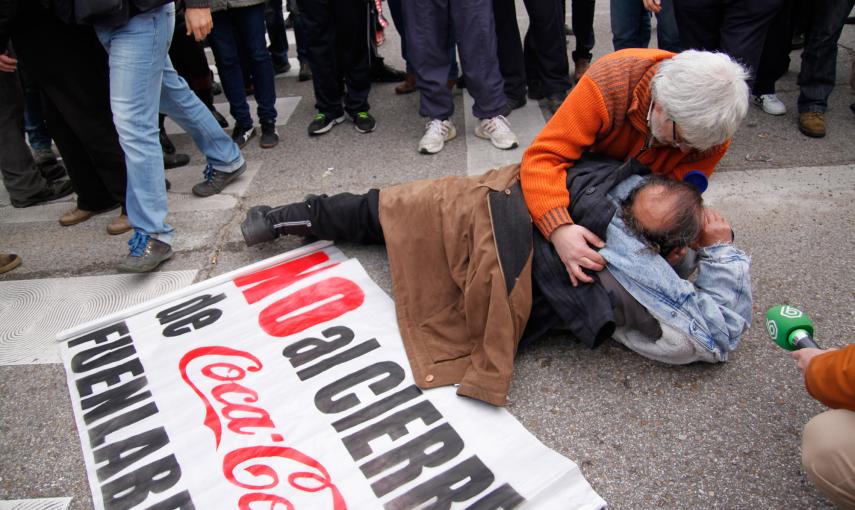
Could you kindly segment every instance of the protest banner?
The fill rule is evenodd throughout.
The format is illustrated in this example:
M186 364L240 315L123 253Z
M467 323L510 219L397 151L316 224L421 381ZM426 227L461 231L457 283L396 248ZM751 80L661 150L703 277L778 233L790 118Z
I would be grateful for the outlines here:
M597 509L605 506L572 461L543 446L504 409L456 396L452 387L423 391L414 384L396 322L393 302L370 278L360 264L327 243L317 243L194 285L132 309L60 334L62 355L95 507L101 509L343 509L478 508Z

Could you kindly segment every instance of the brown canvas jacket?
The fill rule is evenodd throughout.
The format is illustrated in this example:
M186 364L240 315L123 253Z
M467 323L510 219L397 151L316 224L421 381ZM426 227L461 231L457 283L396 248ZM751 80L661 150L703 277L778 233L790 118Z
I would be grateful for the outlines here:
M531 310L531 223L523 209L523 216L528 233L528 247L521 258L501 246L518 245L501 223L493 224L498 211L513 202L522 204L519 183L519 165L510 165L476 176L418 181L380 190L380 220L386 241L399 327L416 382L423 389L458 383L457 393L496 405L506 404L517 346Z

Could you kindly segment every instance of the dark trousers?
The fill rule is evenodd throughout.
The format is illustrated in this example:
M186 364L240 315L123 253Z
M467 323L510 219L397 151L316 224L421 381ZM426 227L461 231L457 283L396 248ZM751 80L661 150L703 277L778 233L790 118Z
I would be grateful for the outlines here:
M401 0L387 0L387 4L395 27L400 36L401 50L401 56L404 60L406 64L406 72L412 74L414 72L407 56L406 35L406 25L404 19L403 11L406 7L406 3ZM448 45L449 59L452 63L448 76L448 80L457 79L460 71L457 62L456 48L452 29L448 35ZM519 33L517 29L517 39L519 39ZM508 90L506 85L505 90Z
M241 56L246 58L255 89L254 95L257 102L257 116L262 123L272 123L276 121L274 73L271 58L266 46L265 37L264 4L259 4L254 6L229 9L212 13L214 27L209 37L224 92L229 102L231 115L237 123L250 127L253 123L246 97L245 82L241 62Z
M283 0L267 0L265 6L265 19L267 31L270 42L268 48L271 58L275 64L282 65L288 62L288 54L289 46L286 33L283 11Z
M186 27L183 16L176 16L175 29L169 51L169 56L176 71L188 84L201 101L211 108L213 104L213 74L210 68L201 43L197 42L193 36L186 33Z
M752 75L751 86L759 64L763 46L770 23L783 5L783 0L675 0L675 14L683 48L713 51L718 50L725 52L748 68Z
M33 79L42 90L44 110L50 133L59 150L77 196L77 206L81 209L92 211L104 209L124 203L127 178L124 155L113 122L109 99L109 75L107 56L91 28L67 25L50 15L44 14L23 16L19 21L19 29L13 32L12 39L20 59L25 62Z
M321 195L312 195L303 201L275 208L268 213L267 218L274 225L278 234L309 235L323 240L344 241L365 244L384 244L384 238L379 218L379 189L372 189L364 194L341 193L333 196Z
M296 0L306 37L306 54L312 70L316 109L329 117L340 117L345 110L352 115L369 110L368 96L371 84L370 67L370 5L364 0ZM344 99L342 97L342 81L345 85Z
M493 0L496 27L500 68L505 82L505 92L508 97L518 99L525 95L527 85L532 88L535 97L565 92L570 89L569 65L566 50L562 5L559 0L524 0L530 21L524 44L520 44L520 34L517 22L514 0ZM575 9L577 4L591 4L589 25L587 33L593 42L593 0L587 0L583 2L577 1L573 4ZM592 43L585 54L590 58ZM574 28L577 16L573 15Z
M613 46L615 51L628 48L645 48L649 45L651 33L651 13L645 9L643 3L633 0L610 0L610 19L613 38ZM656 14L657 24L657 44L660 49L675 52L682 51L678 29L674 14L674 0L662 0L660 12Z
M855 4L855 0L831 0L812 4L810 8L810 17L808 22L800 72L798 78L800 93L798 100L798 113L813 112L825 113L827 107L827 100L833 89L836 77L836 69L838 49L837 43L840 37L845 20Z
M45 187L46 182L35 165L31 152L25 141L23 128L24 110L24 96L18 73L12 73L0 72L0 170L5 188L13 201L24 201L40 192Z
M405 20L408 58L416 76L416 83L420 93L420 115L432 119L447 119L453 115L454 105L451 92L446 85L451 65L447 44L449 31L453 31L459 53L468 91L474 99L473 114L480 119L491 118L504 113L507 106L507 100L497 54L496 31L491 0L407 0L407 6L403 10Z
M792 37L792 25L791 20L793 0L784 0L784 4L772 21L769 27L758 66L754 83L752 90L752 94L757 96L775 93L775 82L783 76L789 68L790 62L789 54Z
M591 60L593 56L591 52L595 44L594 30L593 26L595 6L595 0L571 0L571 22L576 41L576 49L572 52L572 57L574 61L581 59Z

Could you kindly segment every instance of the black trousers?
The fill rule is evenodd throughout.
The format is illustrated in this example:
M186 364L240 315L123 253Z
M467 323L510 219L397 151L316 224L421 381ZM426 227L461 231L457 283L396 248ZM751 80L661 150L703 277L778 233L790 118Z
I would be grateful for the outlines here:
M775 94L775 82L783 76L789 68L790 62L790 49L792 37L792 22L793 0L784 0L782 7L770 23L757 70L752 95Z
M286 234L316 237L323 240L344 241L365 244L385 244L379 217L379 189L372 189L364 194L343 193L331 196L323 195L310 195L304 201L274 208L267 215L268 221L272 223L280 235Z
M203 103L209 107L213 106L213 74L210 68L201 43L197 42L192 35L186 35L186 26L183 15L176 16L175 29L169 51L169 56L176 71L181 77L185 79L190 87Z
M52 15L29 6L24 9L12 34L13 43L20 58L34 82L41 88L45 115L49 131L58 148L77 196L77 208L91 211L100 210L124 203L127 182L125 160L113 122L109 99L109 74L107 56L97 39L92 28L68 25Z
M770 24L783 5L783 0L674 0L675 15L682 44L685 49L693 49L713 51L721 50L749 68L752 75L749 85L753 87L753 78L756 74Z
M537 92L546 95L565 92L570 89L569 65L565 47L564 18L560 0L525 0L526 9L529 15L530 25L525 37L524 44L520 42L520 32L518 27L514 0L493 0L493 5L497 37L497 50L501 73L505 82L504 93L510 99L522 98L526 92L526 84Z
M297 0L306 38L306 55L313 74L313 82L317 111L338 118L344 110L352 115L369 109L368 98L371 83L370 68L370 9L367 0ZM344 97L344 107L342 107L342 81L346 86Z

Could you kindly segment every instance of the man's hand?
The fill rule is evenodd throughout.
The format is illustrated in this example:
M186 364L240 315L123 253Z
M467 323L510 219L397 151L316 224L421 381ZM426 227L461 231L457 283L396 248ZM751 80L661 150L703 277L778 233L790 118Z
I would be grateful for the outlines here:
M16 71L17 67L17 60L9 55L7 51L6 53L0 55L0 71L10 73Z
M594 282L592 278L583 272L583 268L600 271L605 267L606 261L598 252L591 248L589 244L599 248L604 247L604 242L597 236L584 227L575 224L571 225L563 225L554 230L550 239L569 274L572 285L576 287L580 281L586 283Z
M727 243L731 243L733 239L733 232L730 223L719 213L709 208L704 208L703 213L701 232L694 248L698 249L716 244Z
M661 0L643 0L643 4L646 10L654 13L658 13L662 10L661 4Z
M835 350L836 348L823 349L811 348L804 348L792 352L791 357L797 362L797 366L800 372L804 374L807 368L814 357L821 354Z
M187 29L187 35L193 35L196 41L201 41L209 34L212 29L213 25L210 8L187 8L185 11L185 21Z

